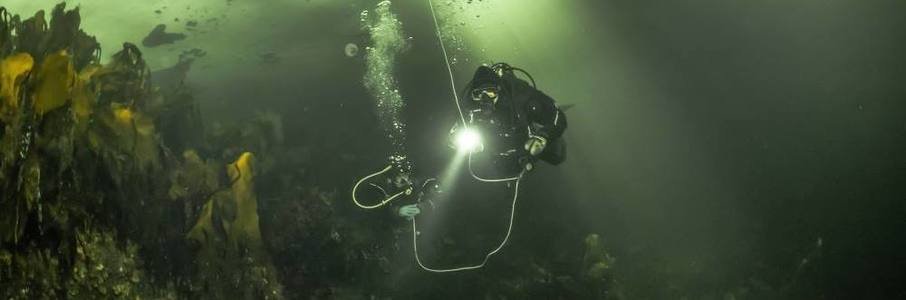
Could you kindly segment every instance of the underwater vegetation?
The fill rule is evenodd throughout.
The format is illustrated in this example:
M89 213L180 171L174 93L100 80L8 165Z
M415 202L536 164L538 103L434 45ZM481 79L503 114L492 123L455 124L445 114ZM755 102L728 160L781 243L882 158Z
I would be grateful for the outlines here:
M53 9L49 21L42 10L26 20L1 8L0 39L0 174L0 256L0 296L7 299L82 298L176 298L183 297L222 298L226 295L244 295L248 298L282 298L281 290L262 244L253 185L253 154L247 153L234 157L235 162L228 165L202 157L186 143L167 144L166 140L179 140L186 128L158 129L162 121L192 120L198 114L190 96L177 85L165 90L151 86L150 70L137 46L126 42L107 64L100 64L100 48L95 38L80 30L79 9L67 10L63 3ZM222 183L218 165L224 165L230 181ZM177 263L193 260L200 262L193 265Z
M0 71L2 75L0 155L0 206L6 213L0 215L0 248L4 258L0 263L3 273L1 295L5 298L19 299L74 297L95 298L133 297L175 297L173 290L166 283L154 284L146 277L136 243L122 238L115 225L126 221L123 216L136 210L126 209L131 201L151 201L139 183L154 181L166 158L154 129L153 118L143 110L145 100L152 96L141 75L147 72L138 53L128 45L107 65L99 65L100 49L95 39L79 29L80 18L78 9L66 11L63 3L52 11L49 23L43 11L24 20L1 9L0 38ZM110 209L116 210L119 214L103 213Z

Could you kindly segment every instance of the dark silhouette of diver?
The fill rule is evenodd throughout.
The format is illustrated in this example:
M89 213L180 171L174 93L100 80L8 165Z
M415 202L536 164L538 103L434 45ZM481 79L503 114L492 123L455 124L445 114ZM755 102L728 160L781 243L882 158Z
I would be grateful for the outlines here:
M389 157L389 165L382 170L359 179L352 189L352 200L359 207L365 209L378 209L399 198L415 198L414 203L392 208L393 214L408 219L412 227L413 250L417 263L422 269L432 272L455 272L482 268L491 256L497 253L505 246L512 230L520 181L526 173L532 171L539 160L557 166L565 160L565 145L562 136L567 127L566 117L553 99L537 89L534 80L528 72L504 63L480 66L462 93L454 95L460 119L451 130L451 144L457 151L457 159L468 157L467 165L470 175L478 181L506 183L512 186L513 194L506 234L498 246L486 254L481 264L445 269L434 269L423 264L418 253L418 234L416 218L423 208L435 207L434 201L442 190L436 178L420 180L411 175L411 166L405 155L396 155ZM382 200L365 204L357 199L358 187L368 185L378 191ZM480 160L487 172L476 172L473 168L473 156ZM524 74L531 83L517 77L516 72Z
M565 145L562 136L567 127L566 116L557 106L553 99L536 88L534 80L527 72L504 63L500 63L490 66L480 66L476 71L471 82L466 87L467 94L460 98L461 106L469 126L484 134L483 151L489 151L504 158L505 163L531 169L533 164L539 159L553 165L558 165L565 160ZM523 72L531 80L531 84L517 77L515 71ZM455 133L459 128L458 123L451 132Z
M490 161L490 172L496 177L510 177L514 178L534 169L536 163L540 160L552 165L558 165L566 159L566 146L562 136L567 127L567 120L563 111L556 105L555 100L537 89L533 78L527 72L504 63L499 63L489 66L480 66L475 72L472 79L463 90L459 107L462 113L463 120L455 124L451 130L451 147L470 147L469 168L475 178L484 180L471 169L471 156L474 154ZM417 204L409 204L394 210L400 216L410 218L421 212ZM440 188L434 183L425 181L418 193L419 197L431 194L430 188ZM475 141L463 140L465 127L476 136L464 137ZM518 78L516 72L524 73L531 82ZM491 179L483 181L504 181Z

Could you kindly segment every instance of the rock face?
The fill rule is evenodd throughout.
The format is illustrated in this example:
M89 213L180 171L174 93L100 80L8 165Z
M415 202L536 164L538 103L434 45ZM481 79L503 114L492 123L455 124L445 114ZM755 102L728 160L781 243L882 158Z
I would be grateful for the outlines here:
M167 44L171 44L186 38L186 35L181 33L166 33L166 25L160 24L156 26L152 30L142 41L143 46L151 48Z

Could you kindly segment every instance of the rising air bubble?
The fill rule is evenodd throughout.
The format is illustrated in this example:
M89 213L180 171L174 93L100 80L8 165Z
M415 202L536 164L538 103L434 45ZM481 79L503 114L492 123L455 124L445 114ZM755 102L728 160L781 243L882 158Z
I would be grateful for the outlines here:
M399 91L395 73L396 60L406 47L409 40L403 33L402 24L391 10L391 1L381 1L371 13L366 11L361 14L363 22L362 26L369 34L371 41L371 45L364 54L366 63L366 72L364 78L364 85L375 100L377 116L381 126L393 146L393 157L400 158L405 158L405 125L400 115L405 104Z
M359 47L356 44L352 43L347 43L344 49L344 52L347 57L353 57L357 55L359 51Z

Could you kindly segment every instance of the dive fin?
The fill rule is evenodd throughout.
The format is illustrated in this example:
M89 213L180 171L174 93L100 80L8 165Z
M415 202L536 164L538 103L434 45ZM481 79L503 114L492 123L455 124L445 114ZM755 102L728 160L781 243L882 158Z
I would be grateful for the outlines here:
M565 112L571 109L576 105L574 104L568 104L564 105L559 105L558 107L561 111Z

